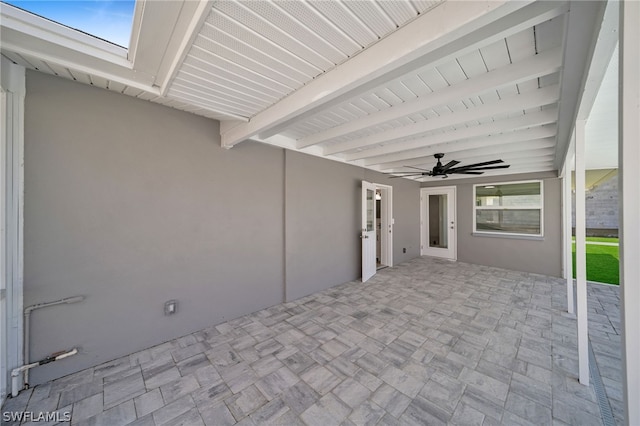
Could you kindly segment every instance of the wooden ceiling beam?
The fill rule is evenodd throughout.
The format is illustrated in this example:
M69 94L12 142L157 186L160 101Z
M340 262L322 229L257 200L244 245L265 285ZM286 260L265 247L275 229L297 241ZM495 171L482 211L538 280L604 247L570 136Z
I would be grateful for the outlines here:
M405 139L419 137L433 131L508 113L554 104L558 101L559 93L559 85L554 85L523 94L515 95L508 98L466 110L449 114L424 121L368 136L330 145L325 148L325 155L330 155L384 143L389 143Z
M407 116L425 111L431 108L447 104L478 95L493 89L497 90L506 86L513 85L560 71L562 60L562 52L560 47L548 51L469 79L422 97L346 123L309 136L301 139L297 145L298 149L332 140L340 137Z

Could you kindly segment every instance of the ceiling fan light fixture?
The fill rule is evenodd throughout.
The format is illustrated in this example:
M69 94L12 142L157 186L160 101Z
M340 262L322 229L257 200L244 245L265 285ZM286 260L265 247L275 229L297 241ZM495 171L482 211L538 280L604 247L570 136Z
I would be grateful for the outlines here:
M500 159L455 167L461 162L454 159L443 165L440 160L444 157L445 153L437 153L433 155L437 161L432 170L424 169L412 166L403 166L407 168L417 169L417 172L397 172L385 173L392 175L391 178L407 177L422 177L427 176L431 177L442 176L442 178L447 178L449 174L462 174L479 175L483 174L485 170L502 169L510 168L510 165L495 165L501 163L505 162Z

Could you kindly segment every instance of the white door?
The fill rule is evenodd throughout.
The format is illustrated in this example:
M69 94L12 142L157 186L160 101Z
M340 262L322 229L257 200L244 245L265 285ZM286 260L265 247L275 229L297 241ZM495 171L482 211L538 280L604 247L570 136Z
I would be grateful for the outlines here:
M360 236L362 243L362 282L365 282L373 276L376 272L376 231L375 227L376 211L376 202L375 197L376 187L373 183L362 181L362 231Z
M455 260L457 256L456 245L455 200L455 187L442 187L438 188L421 188L421 255L435 256Z

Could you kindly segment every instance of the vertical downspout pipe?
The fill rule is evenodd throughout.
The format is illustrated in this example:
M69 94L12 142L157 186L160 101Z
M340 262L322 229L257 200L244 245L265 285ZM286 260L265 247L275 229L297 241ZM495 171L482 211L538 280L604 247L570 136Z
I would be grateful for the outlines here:
M29 306L24 309L24 326L23 361L26 366L30 363L30 318L31 312L37 309L63 304L68 304L80 302L84 300L85 296L74 296L55 301L36 304ZM23 372L24 376L23 377L24 387L28 389L29 383L29 369L25 369Z

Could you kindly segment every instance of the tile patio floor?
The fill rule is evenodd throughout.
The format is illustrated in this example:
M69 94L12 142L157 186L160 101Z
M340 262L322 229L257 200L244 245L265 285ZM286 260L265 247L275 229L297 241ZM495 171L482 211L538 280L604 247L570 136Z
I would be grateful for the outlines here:
M287 304L278 305L25 391L5 404L4 411L70 411L72 425L258 425L262 424L301 425L440 425L549 424L602 425L594 389L577 383L576 321L566 314L564 281L549 277L423 257L379 272L369 283L350 282ZM618 310L617 288L590 286L590 309L593 346L616 419L621 422L621 393L619 361Z

